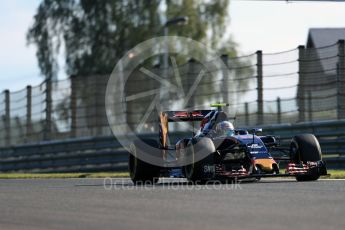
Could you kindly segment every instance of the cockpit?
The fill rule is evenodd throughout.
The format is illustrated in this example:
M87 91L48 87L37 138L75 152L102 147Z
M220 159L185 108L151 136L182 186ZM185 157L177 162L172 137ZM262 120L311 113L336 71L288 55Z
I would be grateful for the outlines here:
M200 132L205 135L209 134L218 135L231 135L231 136L235 135L235 131L234 127L232 123L228 121L228 118L225 112L221 111L212 111L206 115L201 122L200 127Z

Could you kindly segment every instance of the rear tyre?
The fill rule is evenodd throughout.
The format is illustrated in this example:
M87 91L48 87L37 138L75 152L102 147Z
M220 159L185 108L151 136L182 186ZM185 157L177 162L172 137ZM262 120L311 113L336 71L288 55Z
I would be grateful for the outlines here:
M204 137L198 140L194 139L193 139L189 142L187 146L186 153L187 155L192 157L192 162L194 163L184 166L183 170L186 177L190 182L197 183L204 183L210 178L205 175L204 168L205 165L209 165L214 166L214 158L213 154L215 151L215 147L213 141L209 138ZM207 155L206 157L201 160L197 162L195 162L196 156L196 154L203 154Z
M301 134L303 135L298 135L293 138L290 147L290 157L293 162L298 164L300 163L313 162L317 162L321 161L321 150L320 145L318 141L314 135L310 134ZM313 168L308 175L300 175L296 176L296 180L299 181L313 181L317 180L320 176L320 173L318 167Z
M136 184L152 184L157 183L160 175L160 167L151 164L140 159L140 154L160 154L159 145L155 140L146 139L148 140L135 141L131 144L128 164L130 176L131 180Z

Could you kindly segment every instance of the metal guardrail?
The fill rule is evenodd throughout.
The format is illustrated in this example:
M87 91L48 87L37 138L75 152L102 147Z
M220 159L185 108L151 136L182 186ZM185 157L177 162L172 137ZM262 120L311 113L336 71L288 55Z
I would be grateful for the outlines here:
M80 172L103 171L126 171L128 154L117 140L112 136L106 136L102 137L82 138L54 141L47 141L36 143L10 146L0 148L0 172ZM314 133L319 140L322 148L325 159L330 168L345 168L345 120L338 120L336 121L308 122L309 123L274 125L266 126L262 127L265 134L280 136L282 145L287 145L293 136L302 133ZM175 133L171 135L171 139L177 139L183 137L183 133ZM144 134L140 138L157 138L157 134ZM334 156L334 154L339 154L339 156Z
M345 119L340 120L320 121L293 124L271 125L262 127L264 131L264 134L271 135L275 135L279 136L282 143L284 145L288 144L292 137L299 134L308 133L312 133L317 137L319 141L324 155L336 154L345 156Z
M34 172L67 172L100 171L123 171L127 169L127 153L113 136L106 137L82 138L75 139L71 139L60 141L49 141L32 144L27 144L2 148L0 148L0 171L3 172L13 171Z

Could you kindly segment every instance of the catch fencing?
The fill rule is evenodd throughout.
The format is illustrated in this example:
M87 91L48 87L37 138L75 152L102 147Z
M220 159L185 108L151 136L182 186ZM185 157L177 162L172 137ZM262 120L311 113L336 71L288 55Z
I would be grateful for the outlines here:
M236 116L235 125L239 127L244 126L257 126L288 123L295 124L303 122L327 120L345 119L345 43L341 39L338 43L323 47L315 48L307 48L300 46L295 49L277 53L267 53L260 51L246 56L232 57L222 55L221 57L226 66L216 70L207 70L202 79L198 79L203 65L192 59L175 67L164 68L159 66L145 66L150 72L167 80L177 86L176 70L178 70L182 85L182 91L186 95L197 81L195 90L186 106L181 106L181 95L171 94L162 103L162 109L208 109L208 104L212 102L229 102L230 106L226 111L232 116ZM112 134L105 111L105 101L106 91L109 75L97 76L72 76L67 80L53 81L47 79L38 86L29 86L25 89L14 92L6 90L0 94L0 146L4 147L53 140L62 140L70 138L78 138L108 136ZM128 124L127 130L133 130L140 133L157 132L157 117L158 107L148 112L154 100L156 91L162 88L161 83L149 76L139 68L129 74L128 80L123 84L125 99L114 100L116 111L113 125L121 125Z

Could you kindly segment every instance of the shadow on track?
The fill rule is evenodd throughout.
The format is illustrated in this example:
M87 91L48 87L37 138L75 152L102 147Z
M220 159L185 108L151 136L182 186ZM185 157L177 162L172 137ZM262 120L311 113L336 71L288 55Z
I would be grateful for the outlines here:
M169 178L165 178L161 179L159 183L154 184L150 183L142 184L135 184L126 178L122 179L114 178L104 178L103 183L83 184L77 184L73 186L78 187L105 187L110 186L127 188L125 187L145 187L143 186L151 187L155 187L160 188L158 187L179 186L191 186L220 185L227 185L236 184L236 183L249 185L250 184L267 184L290 183L298 183L294 179L288 180L262 180L258 181L248 180L241 180L237 181L237 180L219 181L215 180L216 181L208 181L205 183L194 183L187 181L179 179Z

